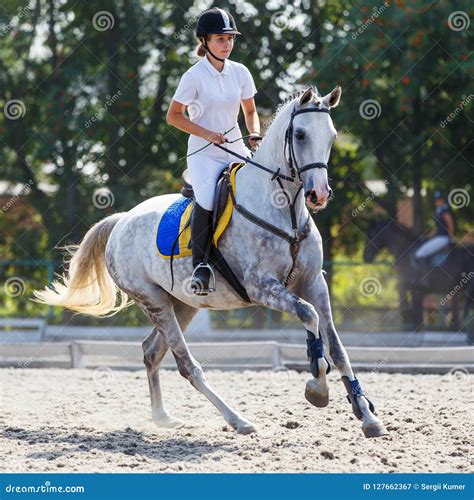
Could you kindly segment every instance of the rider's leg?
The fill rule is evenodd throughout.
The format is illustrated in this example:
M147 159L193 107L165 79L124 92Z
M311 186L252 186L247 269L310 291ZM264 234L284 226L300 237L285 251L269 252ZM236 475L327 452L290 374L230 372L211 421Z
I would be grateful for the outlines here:
M449 236L439 235L435 236L421 245L414 254L417 259L427 258L436 253L442 249L449 244L450 240Z
M208 265L203 264L204 257L212 234L212 212L201 207L196 200L195 205L191 220L192 259L194 270L191 283L191 289L198 295L207 295L209 291L209 283L211 271Z
M227 164L225 160L208 155L200 153L188 157L188 167L190 179L194 192L195 206L191 222L191 234L194 272L192 278L191 287L197 295L206 295L209 291L209 283L211 271L210 267L201 265L208 245L212 235L212 213L214 205L215 192L216 184L220 174Z
M432 238L425 242L416 250L415 255L416 266L423 277L424 277L429 273L430 267L430 262L431 256L435 254L449 244L450 240L449 236L439 235Z

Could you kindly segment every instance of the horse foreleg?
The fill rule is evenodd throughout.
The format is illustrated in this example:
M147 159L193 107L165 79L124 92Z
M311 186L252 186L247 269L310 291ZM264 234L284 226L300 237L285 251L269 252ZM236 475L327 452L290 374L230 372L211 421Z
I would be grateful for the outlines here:
M347 352L343 345L335 328L333 321L330 303L330 298L326 282L321 272L316 280L305 291L304 297L313 304L320 317L321 331L325 341L329 346L329 352L330 356L341 375L346 390L348 394L348 399L352 406L352 409L356 417L362 421L362 429L366 437L377 437L388 433L383 424L374 414L374 407L364 394L359 381L354 375Z
M307 331L307 342L308 348L307 353L310 360L310 368L313 378L308 381L306 385L305 397L309 402L318 407L328 406L329 398L329 390L326 378L329 368L329 363L324 356L324 347L319 331L319 318L314 306L286 288L281 282L272 277L267 277L262 279L247 281L257 284L246 288L253 303L292 314L300 319Z

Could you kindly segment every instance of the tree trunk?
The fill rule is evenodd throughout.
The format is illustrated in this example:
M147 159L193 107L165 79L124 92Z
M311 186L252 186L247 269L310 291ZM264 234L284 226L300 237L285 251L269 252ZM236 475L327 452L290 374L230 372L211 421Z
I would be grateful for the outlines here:
M421 143L418 141L414 141L412 146L416 149L412 157L411 161L413 189L413 202L414 224L414 232L419 235L423 232L424 228L423 206L422 193L421 195L423 170L422 165L423 160L421 152ZM414 101L414 119L413 126L414 138L421 138L422 131L421 126L421 121L420 117L421 113L421 106L420 99L418 96Z

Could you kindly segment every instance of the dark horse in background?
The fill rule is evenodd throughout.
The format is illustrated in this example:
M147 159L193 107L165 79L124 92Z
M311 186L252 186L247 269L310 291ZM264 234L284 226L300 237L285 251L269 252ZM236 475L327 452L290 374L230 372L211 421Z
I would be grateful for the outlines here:
M390 220L386 219L371 222L367 232L367 241L364 253L364 262L372 262L382 249L387 249L395 259L395 266L398 272L399 278L400 308L405 322L414 324L418 330L423 328L423 295L431 293L438 293L443 295L442 301L451 305L452 314L451 327L456 331L460 330L459 311L459 302L464 298L463 320L468 320L469 311L474 303L474 247L457 246L453 245L448 248L444 259L442 254L433 257L439 263L426 269L419 269L414 258L414 253L423 242L408 229Z

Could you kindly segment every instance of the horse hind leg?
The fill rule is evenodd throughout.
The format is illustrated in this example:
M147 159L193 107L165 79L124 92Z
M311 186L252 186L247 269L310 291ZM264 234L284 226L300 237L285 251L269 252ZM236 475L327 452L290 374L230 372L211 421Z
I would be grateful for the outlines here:
M159 369L161 362L169 348L164 336L156 326L143 342L144 362L146 368L150 393L153 420L156 425L161 428L174 428L183 426L185 422L169 415L164 406L162 399L159 373ZM173 308L181 329L184 331L198 310L176 300Z
M182 319L185 315L183 306L179 306L176 315L171 296L165 292L165 296L161 296L160 300L156 300L156 295L148 294L146 298L142 298L140 306L153 323L157 326L167 345L171 350L176 361L180 374L185 378L215 406L221 413L228 424L241 434L248 434L256 431L255 426L231 408L214 390L206 380L200 364L192 357L184 338L178 316L183 326L186 320Z
M153 422L160 428L174 428L184 426L185 422L169 415L164 406L162 399L159 372L159 367L162 360L168 350L168 346L162 334L156 326L143 342L144 362L146 368L150 394L151 401L152 415Z

